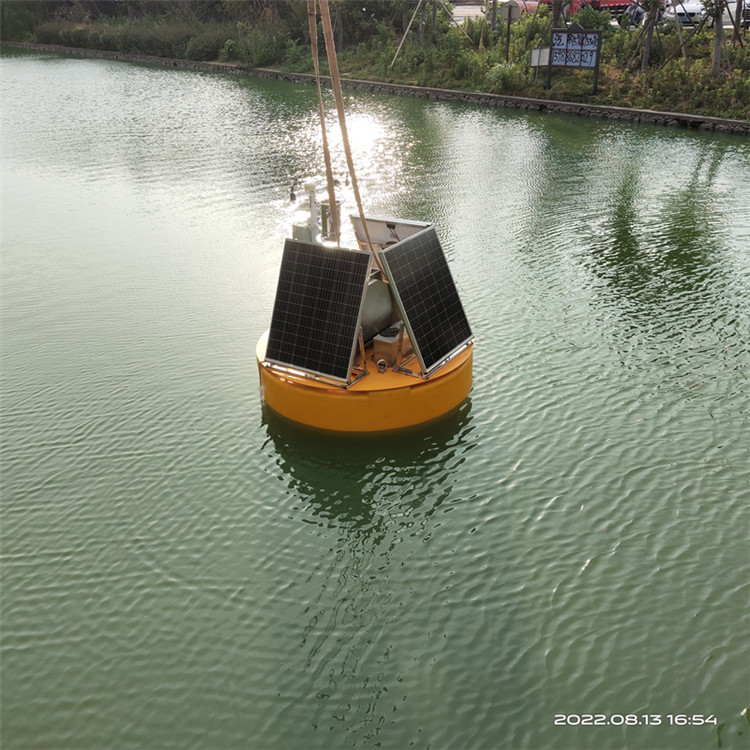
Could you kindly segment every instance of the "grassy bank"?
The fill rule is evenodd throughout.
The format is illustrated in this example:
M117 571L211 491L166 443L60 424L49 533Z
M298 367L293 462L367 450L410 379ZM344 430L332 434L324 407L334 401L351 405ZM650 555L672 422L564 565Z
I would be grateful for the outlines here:
M535 14L526 14L512 27L507 50L505 31L492 32L482 18L468 22L459 31L442 10L435 16L435 26L410 31L394 62L413 1L335 3L341 74L358 78L425 86L689 113L750 120L750 40L743 44L729 40L724 46L721 71L712 71L713 29L683 30L684 56L678 31L671 23L657 28L645 73L638 51L642 30L613 27L609 15L586 8L573 19L586 28L604 29L598 93L594 96L592 72L555 70L549 91L543 73L537 78L529 66L532 49L548 45L552 19L545 5ZM190 60L230 62L249 67L273 66L295 72L312 72L305 2L261 2L229 3L188 0L116 3L112 0L57 2L28 2L5 0L2 5L2 39L143 54Z

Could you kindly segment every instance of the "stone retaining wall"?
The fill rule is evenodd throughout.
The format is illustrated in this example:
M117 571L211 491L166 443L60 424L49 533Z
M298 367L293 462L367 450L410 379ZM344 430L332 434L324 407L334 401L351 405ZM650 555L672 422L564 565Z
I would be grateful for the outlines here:
M423 98L430 100L464 103L482 106L567 114L664 126L745 135L750 135L750 121L725 119L707 116L599 105L451 90L360 80L341 77L342 87L357 90ZM110 59L161 65L210 72L267 78L296 82L314 83L315 79L312 74L290 73L267 69L244 69L235 65L166 58L137 54L15 42L2 42L3 46L87 57ZM324 78L325 83L330 86L330 79Z

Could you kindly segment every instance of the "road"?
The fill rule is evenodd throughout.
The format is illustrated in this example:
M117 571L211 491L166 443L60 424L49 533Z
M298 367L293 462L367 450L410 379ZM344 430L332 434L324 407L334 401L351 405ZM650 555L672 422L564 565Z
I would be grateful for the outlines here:
M453 6L453 17L457 23L461 24L466 19L472 17L481 17L483 14L483 5L461 5L457 4Z
M453 16L457 23L462 24L465 19L475 17L482 17L484 11L482 5L472 5L458 4L453 6ZM533 13L538 5L538 0L516 0L523 10ZM732 25L728 14L725 12L723 20L724 27L731 29ZM732 3L732 11L734 14L735 4L734 0L730 0Z

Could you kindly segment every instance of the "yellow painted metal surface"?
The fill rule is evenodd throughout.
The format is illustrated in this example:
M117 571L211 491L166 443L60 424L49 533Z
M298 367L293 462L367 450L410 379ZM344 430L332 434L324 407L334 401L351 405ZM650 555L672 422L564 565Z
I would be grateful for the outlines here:
M445 366L426 380L387 369L384 373L378 373L374 362L368 361L369 374L346 389L264 365L267 337L267 332L259 341L256 349L262 396L267 405L275 411L294 421L317 428L342 432L374 432L414 426L446 414L461 403L469 393L472 382L473 344L455 357Z

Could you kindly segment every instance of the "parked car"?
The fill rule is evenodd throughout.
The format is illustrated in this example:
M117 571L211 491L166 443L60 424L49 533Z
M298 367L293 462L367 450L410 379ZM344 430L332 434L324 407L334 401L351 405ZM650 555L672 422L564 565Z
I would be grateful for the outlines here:
M682 24L698 25L707 13L700 0L685 0L681 3L677 0L671 0L665 15L665 20L679 20ZM737 8L737 0L725 0L723 11L723 22L725 26L732 24ZM740 12L740 25L746 28L750 28L750 0L742 0ZM706 22L709 27L714 26L714 17L709 17Z
M673 0L666 9L666 20L673 20L681 22L682 24L697 25L702 21L705 15L705 9L702 4L701 0Z
M563 5L563 13L566 18L570 18L577 13L580 8L585 5L597 11L608 11L616 18L621 17L628 9L632 5L631 0L564 0ZM537 0L541 3L552 6L554 0ZM520 5L522 0L517 0Z
M745 28L750 28L750 0L745 0L742 4L740 16L740 25ZM734 16L737 4L733 0L729 0L729 8Z

